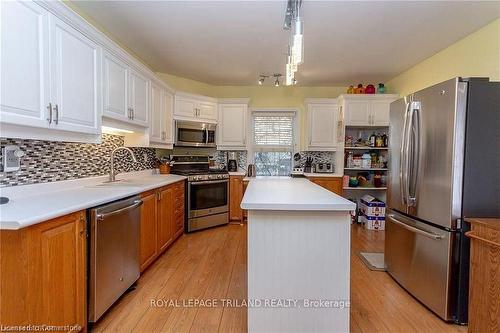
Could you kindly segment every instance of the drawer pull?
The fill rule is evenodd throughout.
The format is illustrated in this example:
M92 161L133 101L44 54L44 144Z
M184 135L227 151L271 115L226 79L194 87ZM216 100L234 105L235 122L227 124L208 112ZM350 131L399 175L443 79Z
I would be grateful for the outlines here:
M472 239L476 239L480 241L484 242L490 245L495 247L499 247L500 249L500 244L478 236L473 232L471 231L469 231L465 233L466 236Z

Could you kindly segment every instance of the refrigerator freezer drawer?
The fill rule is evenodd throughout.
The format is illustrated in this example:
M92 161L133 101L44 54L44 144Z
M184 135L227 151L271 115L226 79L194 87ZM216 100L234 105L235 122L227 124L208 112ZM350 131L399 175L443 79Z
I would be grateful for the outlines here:
M385 261L388 273L403 287L435 313L445 320L452 320L450 305L450 275L451 269L452 233L409 218L390 211L386 218Z

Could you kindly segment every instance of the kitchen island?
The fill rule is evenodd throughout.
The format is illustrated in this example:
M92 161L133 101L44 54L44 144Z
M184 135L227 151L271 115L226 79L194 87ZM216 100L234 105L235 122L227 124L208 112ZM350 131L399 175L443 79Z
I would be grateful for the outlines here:
M275 177L260 177L251 179L240 206L248 212L248 332L276 332L306 331L311 332L349 332L350 230L350 218L349 211L355 210L355 204L303 178Z

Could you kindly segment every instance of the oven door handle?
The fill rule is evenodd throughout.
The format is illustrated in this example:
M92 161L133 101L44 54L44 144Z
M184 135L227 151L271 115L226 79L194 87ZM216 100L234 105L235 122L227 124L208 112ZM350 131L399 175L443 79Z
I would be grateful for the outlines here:
M223 183L227 183L228 181L226 178L225 180L209 181L192 182L188 183L191 185L201 185L212 184Z

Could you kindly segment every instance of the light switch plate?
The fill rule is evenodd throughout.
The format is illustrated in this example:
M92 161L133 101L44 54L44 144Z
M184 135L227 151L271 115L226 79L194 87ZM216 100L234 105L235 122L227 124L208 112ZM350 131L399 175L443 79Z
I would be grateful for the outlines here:
M20 169L20 157L25 154L20 150L18 146L14 145L8 145L3 148L2 154L3 158L3 171L5 172L9 172L16 171ZM17 153L21 151L21 154Z

